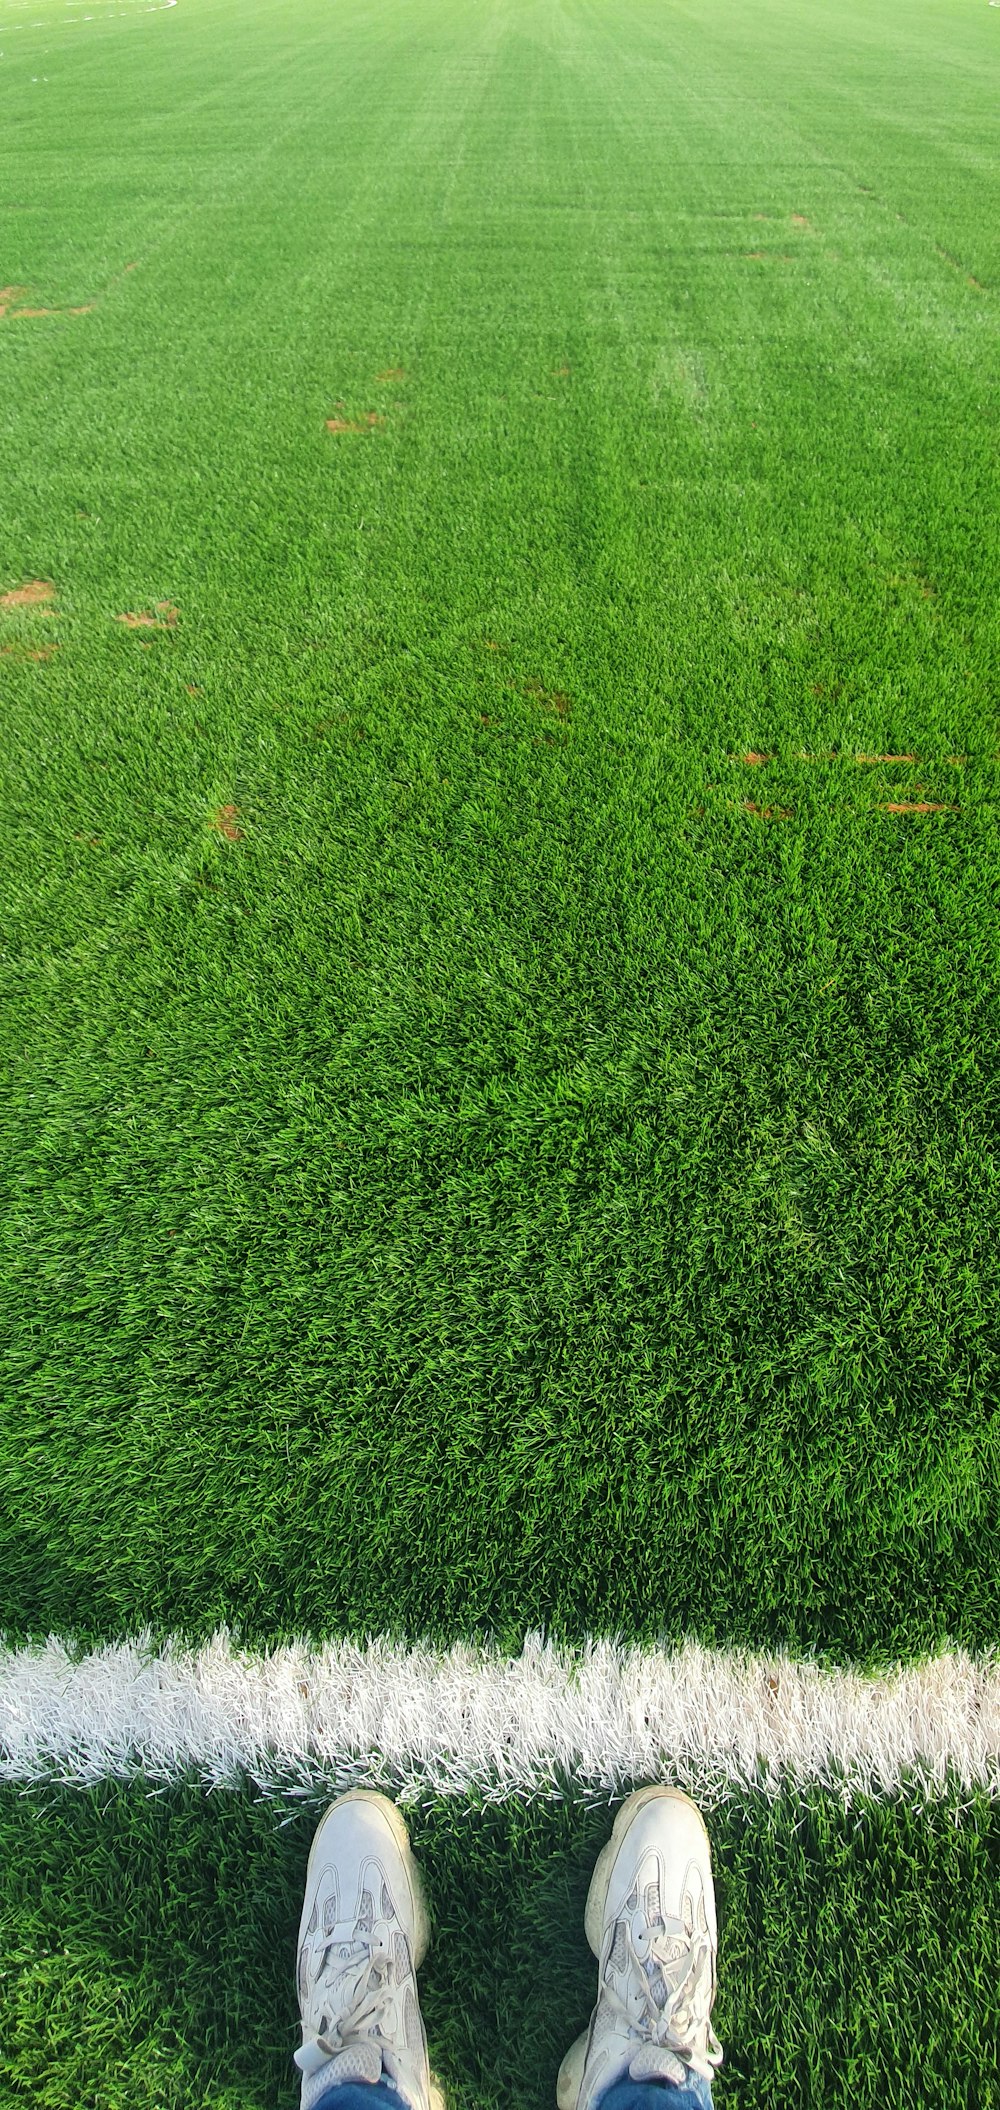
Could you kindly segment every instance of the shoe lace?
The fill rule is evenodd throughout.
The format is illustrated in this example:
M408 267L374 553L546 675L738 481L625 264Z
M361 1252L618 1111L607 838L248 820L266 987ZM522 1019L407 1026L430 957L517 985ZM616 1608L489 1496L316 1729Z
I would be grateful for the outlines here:
M323 2016L323 2027L315 2039L294 2055L302 2071L363 2041L382 2034L386 2003L390 1992L391 1949L384 1928L377 1925L370 1931L359 1930L354 1920L336 1923L325 1940L324 1952L314 1991L330 1995L329 2006L331 2013Z
M698 1930L687 1946L685 1967L675 1983L670 1974L679 1963L678 1938L666 1930L635 1939L632 1928L625 1925L626 1943L638 1970L632 1977L637 1980L644 2011L638 2026L632 2010L609 1983L605 1987L605 1997L624 2020L630 2035L639 2035L643 2044L674 2053L690 2064L697 2051L696 2038L703 2025L707 2032L706 2057L711 2066L722 2062L722 2047L709 2020L713 1985L713 1959L710 1941ZM664 2002L657 2001L653 1981L657 1966L666 1998Z

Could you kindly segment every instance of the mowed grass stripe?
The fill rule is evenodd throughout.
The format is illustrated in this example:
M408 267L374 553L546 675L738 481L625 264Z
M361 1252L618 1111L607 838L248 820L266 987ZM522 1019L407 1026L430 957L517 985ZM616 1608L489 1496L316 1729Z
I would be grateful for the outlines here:
M238 1630L250 1646L294 1637L595 1635L822 1652L847 1663L993 1644L997 1629L1000 1188L996 1152L997 923L996 460L983 380L997 354L998 229L989 186L996 14L936 6L624 5L244 6L208 0L146 17L18 31L3 73L12 116L3 282L29 290L0 319L6 501L0 512L0 598L40 581L52 595L0 609L4 703L0 1048L0 1575L8 1639Z
M380 1781L411 1799L428 1793L503 1799L566 1792L606 1796L662 1775L712 1803L752 1789L777 1798L789 1784L835 1786L847 1806L874 1793L943 1796L956 1780L967 1790L1000 1791L1000 1668L955 1652L876 1679L778 1655L754 1658L688 1645L678 1653L621 1647L602 1640L574 1653L530 1635L517 1657L459 1645L445 1652L401 1649L386 1641L248 1654L220 1633L205 1649L156 1651L143 1639L86 1654L53 1638L43 1649L0 1652L0 1779L88 1783L133 1775L158 1783L198 1774L208 1788L249 1780L277 1797Z
M295 2101L295 1942L308 1847L319 1808L288 1810L239 1793L207 1795L190 1783L151 1793L137 1782L85 1789L0 1791L0 1951L3 1957L2 2085L9 2100L54 2110L79 2102L104 2110L276 2110ZM716 2084L717 2104L767 2110L934 2105L936 2110L994 2109L1000 2100L995 2046L1000 2039L1000 1805L977 1792L964 1807L918 1808L900 1797L850 1807L815 1787L802 1796L736 1798L708 1814L719 1912L719 1990L713 2017L726 2053ZM434 1934L419 1984L433 2062L454 2110L552 2110L557 2065L594 2003L597 1973L582 1927L593 1860L610 1833L615 1805L590 1810L574 1802L490 1805L428 1796L406 1813L429 1893Z

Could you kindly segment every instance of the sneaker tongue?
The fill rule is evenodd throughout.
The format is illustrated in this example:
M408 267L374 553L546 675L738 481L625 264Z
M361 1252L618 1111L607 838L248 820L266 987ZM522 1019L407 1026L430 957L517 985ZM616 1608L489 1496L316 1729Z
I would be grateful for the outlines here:
M645 2044L634 2054L629 2066L629 2076L636 2081L663 2079L683 2086L689 2078L684 2062L679 2055L666 2048L651 2044Z
M323 2086L324 2092L330 2088L352 2082L377 2082L382 2076L382 2058L377 2044L371 2040L362 2040L348 2046L333 2057L322 2069Z
M303 2075L299 2110L313 2110L330 2088L344 2081L376 2082L380 2078L382 2063L377 2044L361 2040L330 2057L324 2057L317 2040L312 2040L295 2054L295 2061Z

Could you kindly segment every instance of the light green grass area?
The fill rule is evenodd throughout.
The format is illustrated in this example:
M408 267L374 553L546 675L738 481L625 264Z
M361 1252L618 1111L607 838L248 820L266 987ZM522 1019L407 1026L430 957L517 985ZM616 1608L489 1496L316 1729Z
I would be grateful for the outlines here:
M996 397L1000 223L993 209L1000 16L983 5L625 4L187 0L167 12L4 4L3 38L0 590L51 583L53 599L3 611L0 1567L6 1632L237 1629L245 1633L615 1631L815 1646L843 1658L995 1634L1000 1276Z
M139 1788L109 1787L26 1801L5 1791L0 1799L1 2101L53 2110L85 2101L94 2110L277 2110L295 2100L291 2051L299 2040L294 1984L295 1945L313 1811L281 1827L281 1811L232 1793L207 1799L195 1788L148 1799ZM976 1795L957 1822L945 1804L928 1814L899 1799L848 1812L816 1791L800 1802L732 1804L710 1819L719 1922L719 1987L713 2018L726 2054L714 2091L727 2110L806 2110L817 2102L852 2110L955 2110L1000 2104L996 2057L1000 2017L1000 1806ZM452 2110L552 2110L557 2066L594 2005L598 1973L582 1928L592 1864L611 1830L614 1809L586 1811L570 1801L478 1809L435 1802L407 1815L433 1911L432 1945L419 1982L430 2052Z

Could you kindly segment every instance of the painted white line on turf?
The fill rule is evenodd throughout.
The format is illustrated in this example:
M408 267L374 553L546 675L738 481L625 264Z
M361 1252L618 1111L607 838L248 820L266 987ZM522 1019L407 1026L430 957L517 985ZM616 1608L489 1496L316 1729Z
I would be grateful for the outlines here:
M364 1783L390 1787L405 1800L427 1792L500 1798L561 1792L567 1775L577 1791L614 1794L634 1782L666 1777L709 1804L748 1788L773 1796L791 1779L835 1788L848 1806L859 1796L902 1791L911 1800L944 1794L950 1771L963 1785L1000 1793L1000 1671L994 1658L952 1652L878 1676L826 1668L814 1660L704 1649L690 1641L674 1652L594 1641L575 1651L529 1636L517 1658L477 1645L408 1648L379 1639L366 1644L294 1645L259 1654L235 1648L222 1630L197 1652L172 1644L157 1651L145 1637L82 1654L55 1638L34 1647L0 1650L0 1780L90 1783L113 1777L168 1782L192 1771L209 1787L249 1781L274 1794L329 1792Z

